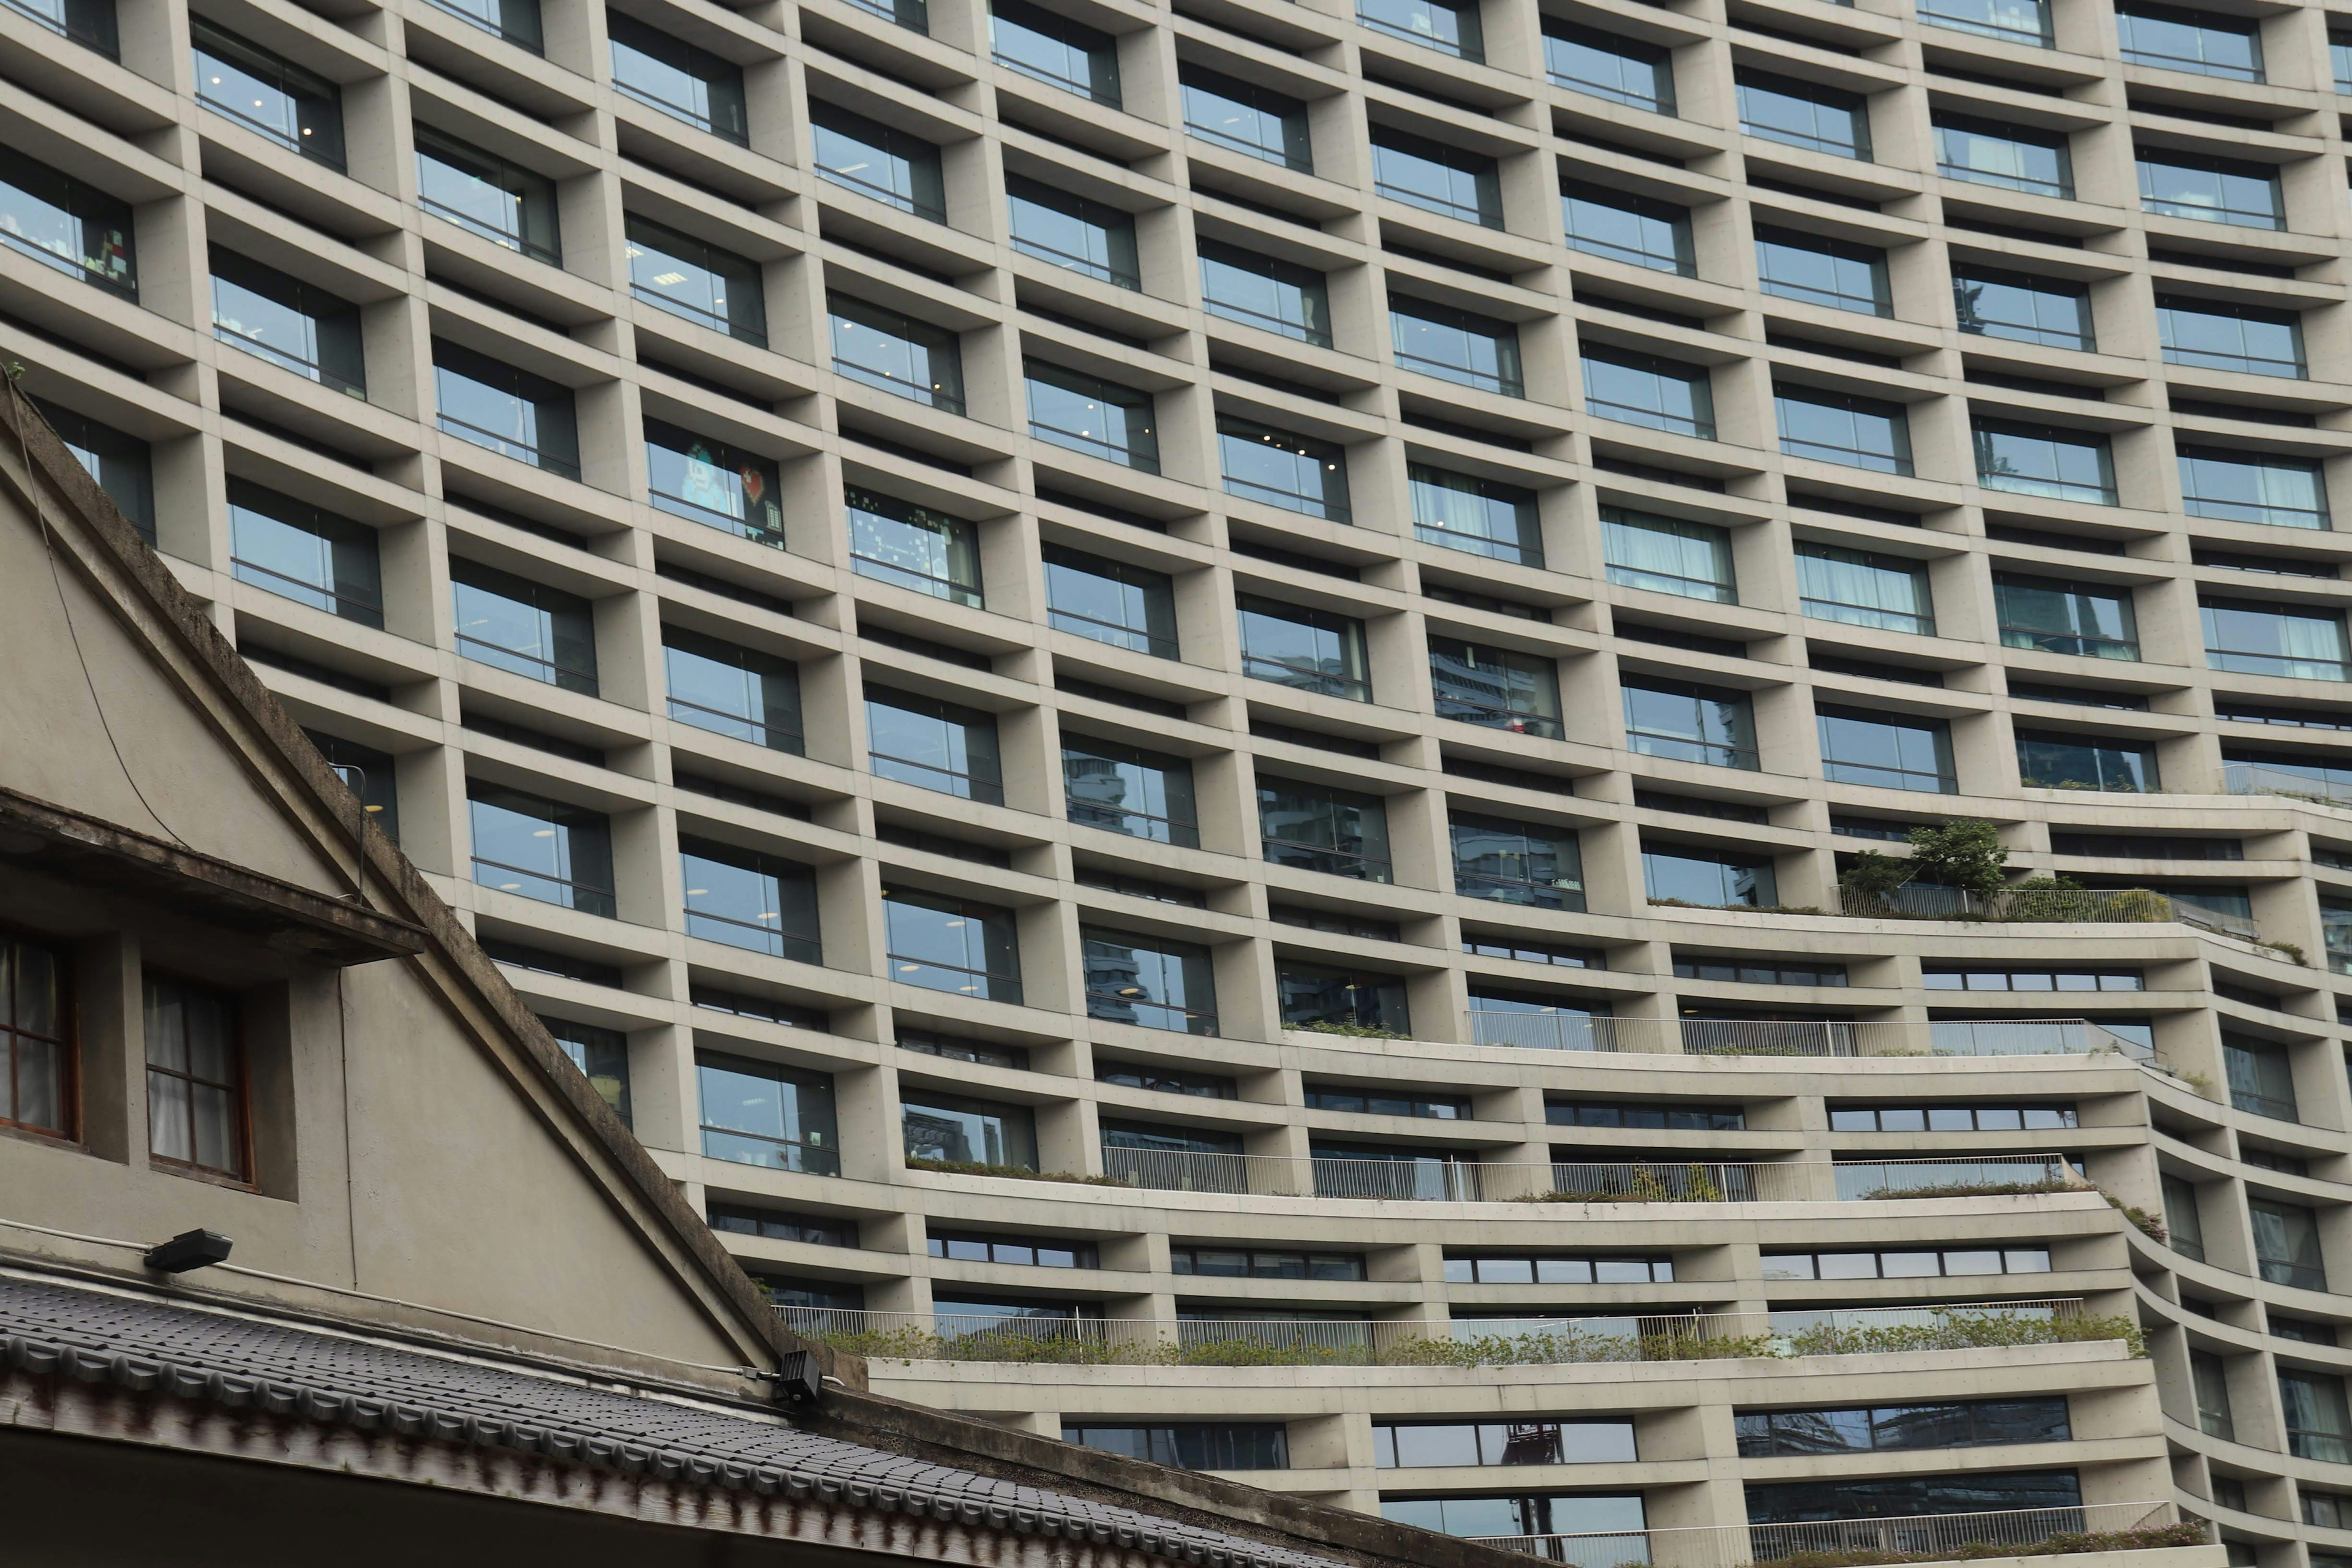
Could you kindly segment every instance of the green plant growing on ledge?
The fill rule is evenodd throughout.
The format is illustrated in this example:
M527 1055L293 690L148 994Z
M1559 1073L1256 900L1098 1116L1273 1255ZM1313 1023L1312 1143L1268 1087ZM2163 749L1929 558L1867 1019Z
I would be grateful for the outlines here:
M1301 1025L1286 1026L1301 1031L1353 1037L1389 1039L1410 1038L1407 1035L1383 1027L1330 1020L1318 1020Z
M2163 1222L2141 1208L2126 1205L2111 1194L2105 1193L2102 1188L2101 1194L2107 1203L2144 1234L2158 1243L2168 1243L2168 1232Z
M2079 1184L2056 1178L2030 1182L1957 1182L1911 1187L1882 1187L1867 1190L1859 1195L1865 1200L1907 1199L1982 1195L2027 1195L2082 1190Z
M957 1174L992 1176L1025 1180L1082 1184L1129 1186L1131 1183L1123 1178L1106 1174L1095 1175L1059 1172L1042 1172L1025 1167L970 1162L959 1162L912 1157L906 1162L909 1170Z

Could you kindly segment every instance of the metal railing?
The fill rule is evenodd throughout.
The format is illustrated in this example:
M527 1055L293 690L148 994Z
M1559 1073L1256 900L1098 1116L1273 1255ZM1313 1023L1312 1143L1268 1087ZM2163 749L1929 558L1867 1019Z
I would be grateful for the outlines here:
M1913 1022L1898 1020L1634 1018L1474 1010L1471 1015L1473 1044L1554 1050L1706 1055L1843 1058L1937 1056L1993 1057L2116 1053L2137 1060L2149 1055L2147 1049L2082 1017Z
M950 1314L779 1307L781 1320L796 1333L863 1355L898 1359L1045 1363L1210 1365L1540 1365L1905 1352L2124 1338L2122 1320L2086 1318L2078 1297L2015 1302L1727 1313L1454 1320L1449 1322L1351 1319L1116 1319L997 1312Z
M2257 941L2260 930L2251 919L2211 910L2156 890L2145 889L2014 889L1984 895L1938 885L1912 883L1884 892L1841 887L1840 913L1866 918L1946 919L2025 922L2116 923L2158 923L2175 921Z
M2180 1522L2169 1502L2126 1502L1989 1512L1924 1515L1797 1523L1657 1529L1630 1532L1479 1538L1485 1544L1581 1568L1617 1568L1623 1564L1648 1564L1652 1568L1769 1568L1801 1557L1850 1564L1929 1561L1999 1554L1985 1548L2037 1548L2063 1538L2084 1537L2072 1550L2109 1551L2199 1544L2209 1538L2202 1522Z
M1949 1192L2061 1188L2082 1184L2061 1156L2032 1154L1891 1161L1737 1163L1664 1160L1629 1163L1485 1162L1442 1157L1384 1159L1262 1155L1108 1147L1103 1151L1106 1177L1142 1189L1270 1196L1430 1202L1638 1202L1699 1203L1854 1200Z

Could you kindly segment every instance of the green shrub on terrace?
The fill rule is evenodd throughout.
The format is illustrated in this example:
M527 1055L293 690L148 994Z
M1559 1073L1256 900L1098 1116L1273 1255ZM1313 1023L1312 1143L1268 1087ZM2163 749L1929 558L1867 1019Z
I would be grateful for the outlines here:
M2185 1522L2108 1531L2056 1533L2032 1543L1974 1542L1927 1552L1905 1552L1877 1549L1862 1549L1847 1552L1801 1552L1753 1561L1741 1568L1870 1568L1874 1565L2146 1550L2206 1544L2206 1527L2200 1523Z

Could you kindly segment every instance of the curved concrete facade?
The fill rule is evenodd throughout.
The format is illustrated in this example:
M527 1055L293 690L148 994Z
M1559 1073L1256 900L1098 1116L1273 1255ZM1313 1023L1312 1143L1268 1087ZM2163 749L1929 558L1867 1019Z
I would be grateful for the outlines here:
M120 0L110 59L91 10L0 5L0 142L37 164L9 202L81 230L0 247L0 347L164 554L547 1016L627 1099L635 1131L695 1201L816 1240L721 1231L811 1325L908 1333L943 1302L1164 1323L1250 1317L1444 1327L1462 1319L2060 1300L2146 1333L2013 1347L1563 1365L1135 1365L877 1359L875 1386L1045 1431L1175 1420L1282 1424L1289 1468L1249 1479L1373 1509L1402 1497L1641 1493L1651 1529L1739 1523L1744 1483L2071 1468L2092 1503L2179 1501L2264 1568L2352 1555L2352 1436L2287 1423L2279 1373L2342 1382L2345 1311L2347 1091L2330 901L2352 908L2343 548L2326 525L2345 425L2344 161L2326 9L2286 4L2123 22L2092 0L1999 10L1900 0L1490 0L1465 11L1262 0L1057 4L1064 72L1046 68L1051 19L966 1L585 4L211 3ZM2104 906L2131 921L1894 918L1840 892L1853 856L1957 816L1997 824L2011 872L2170 894ZM2061 1392L2064 1443L1743 1459L1732 1413ZM1376 1421L1630 1417L1638 1460L1467 1469L1381 1468ZM2047 1270L1801 1281L1765 1254L2007 1250ZM1644 1283L1449 1283L1447 1256L1668 1260ZM1192 1248L1349 1256L1361 1279L1238 1279L1176 1268ZM803 1117L761 1131L697 1052L774 1068ZM1996 1110L1969 1131L1853 1130L1870 1107ZM943 1257L950 1241L1092 1248L1093 1268ZM921 1168L915 1146L1090 1182ZM1509 1202L1649 1182L1651 1202ZM1707 1126L1598 1126L1627 1103Z

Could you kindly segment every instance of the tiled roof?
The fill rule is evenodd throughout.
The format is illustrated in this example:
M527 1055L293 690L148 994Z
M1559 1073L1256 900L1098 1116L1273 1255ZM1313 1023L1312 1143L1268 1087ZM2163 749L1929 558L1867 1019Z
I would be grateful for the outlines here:
M857 1445L709 1406L646 1398L550 1376L101 1289L0 1275L0 1366L339 1424L450 1442L505 1447L673 1479L1103 1544L1223 1568L1340 1568L1335 1561L1216 1531Z

